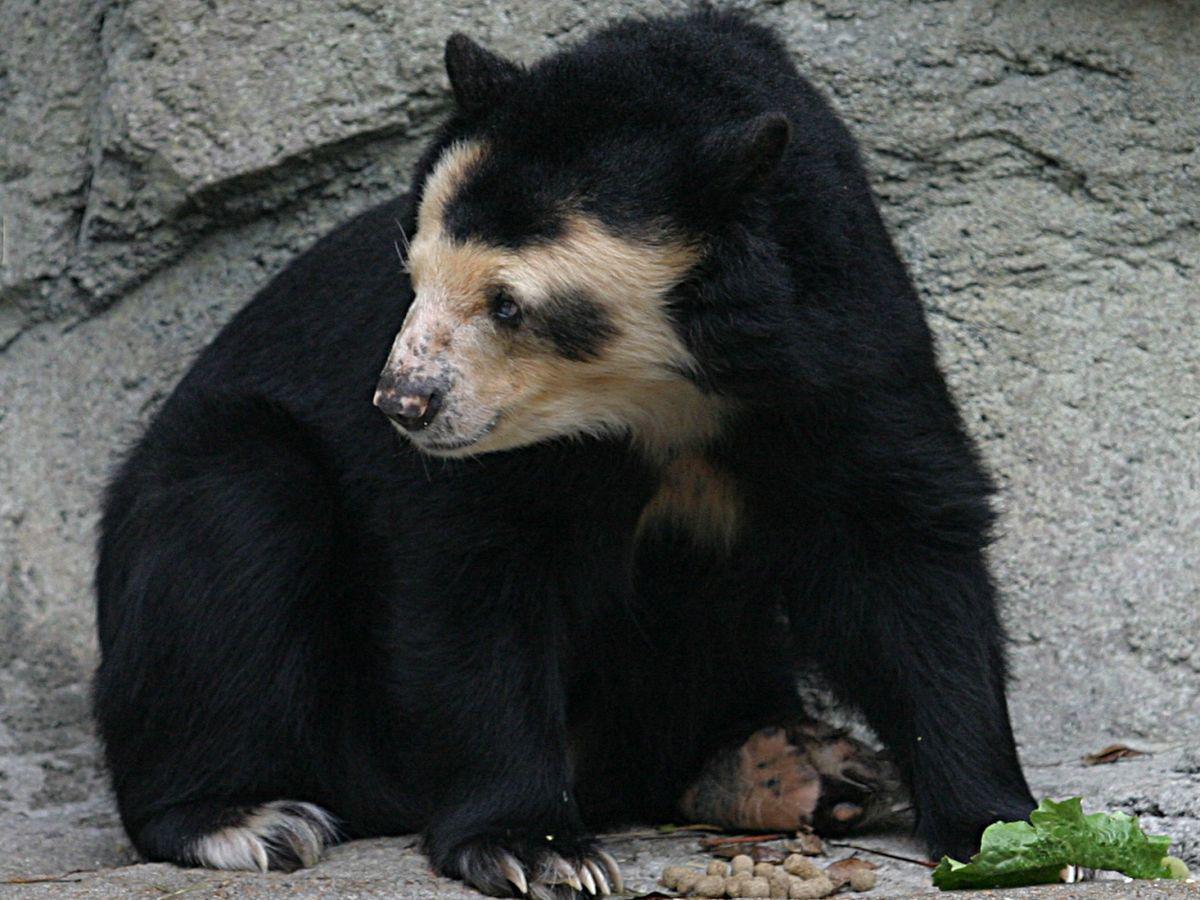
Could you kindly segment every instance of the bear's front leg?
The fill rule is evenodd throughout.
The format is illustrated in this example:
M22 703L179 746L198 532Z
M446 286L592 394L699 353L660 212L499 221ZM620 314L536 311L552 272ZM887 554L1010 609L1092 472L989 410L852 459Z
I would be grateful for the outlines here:
M440 874L460 879L485 894L502 897L527 895L540 900L570 900L583 894L604 896L623 889L619 869L614 859L597 845L594 839L562 834L538 835L535 828L524 827L517 829L505 829L503 834L478 835L461 839L445 852L432 848L430 835L426 835L426 848L436 869Z
M829 544L820 559L819 577L808 579L812 594L791 608L792 629L811 657L817 660L842 696L858 705L891 751L910 785L917 818L917 830L934 857L946 854L965 860L977 851L982 830L996 820L1022 820L1035 807L1019 764L1006 705L1002 629L996 613L994 591L980 552L969 550L922 547L918 541L899 546L899 532L890 536L895 545L882 555L878 540L872 545L844 533L838 545Z
M602 895L622 889L618 866L585 829L575 799L565 726L565 702L555 638L559 631L551 601L528 600L509 583L504 597L476 597L463 605L443 596L441 606L421 611L420 641L402 637L407 651L393 682L400 682L413 714L420 770L427 772L433 809L423 833L423 846L436 872L459 879L486 894L564 900L581 894ZM504 583L493 576L467 579L476 586Z

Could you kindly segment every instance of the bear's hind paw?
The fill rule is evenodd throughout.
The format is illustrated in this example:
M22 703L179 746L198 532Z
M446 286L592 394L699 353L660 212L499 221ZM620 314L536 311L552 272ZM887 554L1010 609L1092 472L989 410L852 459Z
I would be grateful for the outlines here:
M338 832L335 818L323 809L311 803L279 800L248 809L237 824L231 824L197 838L184 853L186 860L194 864L214 869L263 871L274 870L290 871L315 865L325 847L337 842Z
M800 720L783 727L767 727L754 732L739 746L726 747L711 758L698 778L681 797L680 809L690 821L713 823L737 830L756 831L790 831L805 825L814 825L821 834L836 835L860 828L903 820L909 803L894 766L882 756L841 731L814 721Z

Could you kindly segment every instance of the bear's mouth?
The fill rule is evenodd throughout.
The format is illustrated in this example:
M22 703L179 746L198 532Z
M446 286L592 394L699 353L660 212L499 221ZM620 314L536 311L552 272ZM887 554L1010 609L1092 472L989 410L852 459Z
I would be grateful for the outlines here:
M422 438L422 432L412 433L401 432L419 451L433 455L443 455L452 454L469 448L479 443L493 431L501 419L502 414L498 413L472 436L465 438L448 441L434 441Z

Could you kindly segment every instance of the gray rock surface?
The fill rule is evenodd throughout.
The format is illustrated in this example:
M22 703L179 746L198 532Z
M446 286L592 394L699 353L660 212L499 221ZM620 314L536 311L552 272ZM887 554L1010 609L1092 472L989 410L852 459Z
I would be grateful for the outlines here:
M963 410L1002 486L1003 523L994 556L1014 643L1013 718L1036 791L1149 815L1200 864L1200 764L1200 419L1200 3L1106 0L767 0L749 5L782 30L798 58L860 137L887 218L919 284ZM15 875L97 868L131 861L106 794L88 714L87 679L95 661L90 583L97 498L106 474L204 342L289 258L342 218L404 188L414 156L448 105L439 49L447 34L462 29L501 51L527 61L612 16L681 6L628 0L469 0L460 4L355 0L272 4L175 0L0 0L0 827L0 868ZM338 851L331 866L297 880L230 876L229 896L305 889L413 896L427 875L412 852L384 842ZM140 866L90 878L97 896L133 883L181 890L202 876ZM1163 751L1152 758L1085 770L1073 761L1117 738ZM443 883L428 896L458 896Z

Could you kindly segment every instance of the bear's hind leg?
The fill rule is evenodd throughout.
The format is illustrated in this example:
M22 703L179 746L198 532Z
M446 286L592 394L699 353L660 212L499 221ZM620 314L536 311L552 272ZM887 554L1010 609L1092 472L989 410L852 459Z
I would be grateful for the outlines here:
M736 831L791 831L803 825L812 825L823 835L839 835L854 830L902 820L909 805L897 771L885 757L845 733L813 720L794 718L788 722L761 728L739 743L728 744L713 754L696 780L687 788L680 800L680 809L690 821L716 824Z
M627 623L613 622L598 652L605 663L578 693L573 735L578 775L577 792L587 820L596 827L613 827L637 821L710 823L745 831L790 831L810 824L829 834L895 821L908 802L897 772L888 760L843 733L810 719L802 709L788 627L769 603L751 547L718 558L671 533L662 531L645 534L640 556L638 613ZM682 583L679 573L704 573Z
M139 831L135 841L148 859L223 870L291 871L316 864L324 849L338 840L338 829L335 818L321 807L311 803L281 800L260 804L237 804L225 801L196 802L173 807L151 818Z
M337 708L343 639L336 625L344 589L333 569L335 507L322 468L297 424L283 412L267 404L227 401L214 408L196 402L166 428L153 430L109 491L104 516L97 583L102 659L95 683L96 713L122 819L135 846L150 859L223 868L291 868L312 863L333 837L332 817L310 800L339 811L345 769L364 770L355 753L334 754L345 729Z

